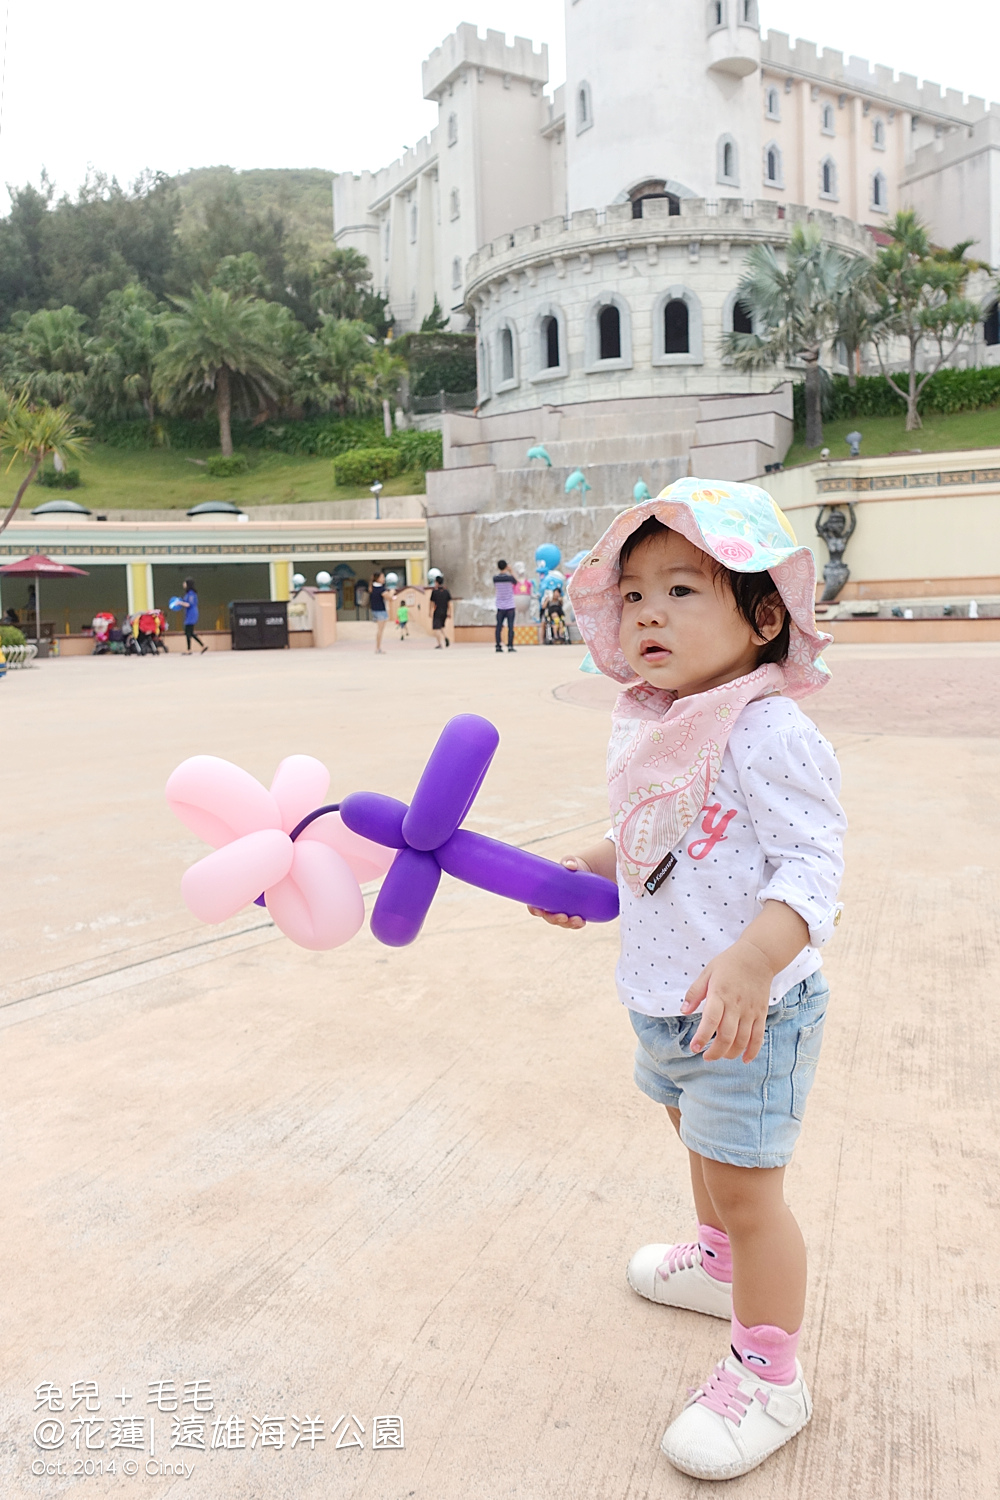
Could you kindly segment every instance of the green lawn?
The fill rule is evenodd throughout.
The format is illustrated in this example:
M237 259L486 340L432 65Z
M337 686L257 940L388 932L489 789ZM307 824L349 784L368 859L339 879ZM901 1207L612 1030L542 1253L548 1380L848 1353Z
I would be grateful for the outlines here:
M1000 446L1000 407L982 410L943 416L931 414L923 416L923 427L915 432L905 431L905 415L901 409L899 417L874 417L824 422L823 446L829 447L831 459L848 457L847 433L856 430L862 433L861 455L868 457L893 453L918 451L926 453ZM806 449L803 434L798 433L784 461L785 468L818 461L821 449Z
M230 500L240 505L289 504L370 497L368 487L338 487L334 480L333 459L260 452L248 454L250 473L227 479L213 478L190 459L208 457L213 451L165 449L129 452L94 443L80 467L82 485L75 490L55 490L32 484L21 505L27 511L47 500L66 497L96 511L107 509L185 509L210 499ZM424 474L411 472L385 482L385 495L424 493ZM23 475L13 468L8 475L0 472L0 503L9 504Z

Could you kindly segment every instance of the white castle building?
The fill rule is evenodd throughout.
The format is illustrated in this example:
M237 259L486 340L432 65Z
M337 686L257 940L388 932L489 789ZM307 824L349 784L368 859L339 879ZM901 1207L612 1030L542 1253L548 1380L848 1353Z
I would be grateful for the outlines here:
M651 8L642 0L619 0L613 11L598 0L567 0L567 84L547 96L547 48L461 24L423 64L423 96L438 103L439 125L411 151L381 171L339 175L334 186L334 239L367 255L401 331L418 326L437 298L458 331L474 313L481 338L480 392L494 411L522 406L540 382L562 401L593 393L718 390L717 334L733 326L735 285L746 245L778 239L804 210L823 215L832 239L856 241L858 225L877 227L900 207L915 207L940 244L975 239L974 256L1000 266L1000 107L888 69L773 32L761 39L754 0L671 0Z
M594 508L624 504L638 464L652 487L689 471L746 479L783 458L792 437L788 371L738 372L722 358L721 335L751 326L735 295L748 247L764 242L780 247L798 220L819 222L829 240L854 253L872 253L875 232L901 207L915 207L941 245L972 238L976 258L1000 267L1000 106L801 41L759 29L755 0L566 0L567 84L547 94L547 47L462 25L423 63L423 95L438 106L438 126L403 157L377 172L343 173L334 180L334 239L367 255L400 331L417 328L438 299L454 330L476 329L479 415L445 418L445 469L428 477L428 513L450 576L461 573L463 552L481 516L484 538L498 517L564 504L561 485L578 465L585 466ZM957 362L1000 363L996 303ZM543 475L526 463L528 441L544 443L554 466ZM971 289L986 296L988 277Z

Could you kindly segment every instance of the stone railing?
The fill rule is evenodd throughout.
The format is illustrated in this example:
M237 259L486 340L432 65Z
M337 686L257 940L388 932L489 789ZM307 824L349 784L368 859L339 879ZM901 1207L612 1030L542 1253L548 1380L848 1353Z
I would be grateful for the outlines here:
M615 251L624 265L633 251L654 263L660 245L688 243L692 260L697 260L700 244L779 242L787 240L795 223L815 223L823 229L824 238L849 253L871 255L875 245L868 231L849 218L796 205L786 205L767 200L681 198L679 214L669 212L669 199L644 201L642 219L633 218L631 203L579 211L568 217L557 216L503 235L478 250L467 263L466 296L471 301L492 282L524 273L531 285L534 266L553 261L559 274L569 258L584 259L600 252Z

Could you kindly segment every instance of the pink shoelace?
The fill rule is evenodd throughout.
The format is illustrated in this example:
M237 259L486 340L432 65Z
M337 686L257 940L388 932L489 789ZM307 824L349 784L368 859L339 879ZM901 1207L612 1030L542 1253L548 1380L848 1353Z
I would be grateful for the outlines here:
M661 1278L666 1279L672 1274L680 1270L690 1269L701 1264L701 1248L698 1242L673 1245L664 1260L657 1269L657 1273Z
M701 1404L738 1426L749 1408L752 1396L745 1394L740 1388L740 1376L720 1362L704 1385L698 1388L691 1388L692 1404Z

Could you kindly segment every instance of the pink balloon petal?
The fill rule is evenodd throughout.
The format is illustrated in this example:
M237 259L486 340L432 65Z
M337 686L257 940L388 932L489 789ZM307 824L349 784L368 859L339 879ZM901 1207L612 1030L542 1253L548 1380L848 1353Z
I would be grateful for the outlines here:
M359 883L381 878L389 870L397 851L355 833L344 825L339 813L329 813L316 820L307 827L296 841L296 845L306 841L320 842L337 852L345 861Z
M322 951L338 947L356 934L364 922L364 904L359 885L346 862L328 846L316 841L307 842L300 838L294 845L294 859L288 876L266 891L267 907L276 924L292 941L307 949Z
M192 831L216 848L229 844L233 840L262 829L281 829L281 816L277 803L268 791L245 770L219 757L200 754L188 759L175 769L166 784L166 797L173 811Z
M227 919L255 900L262 891L283 881L291 868L295 847L286 834L278 830L264 829L240 838L207 856L186 871L181 882L182 896L190 910L202 921L216 923Z
M293 755L284 759L278 766L271 784L270 793L279 807L284 831L290 834L302 818L325 802L331 778L325 766L316 758L305 755Z

